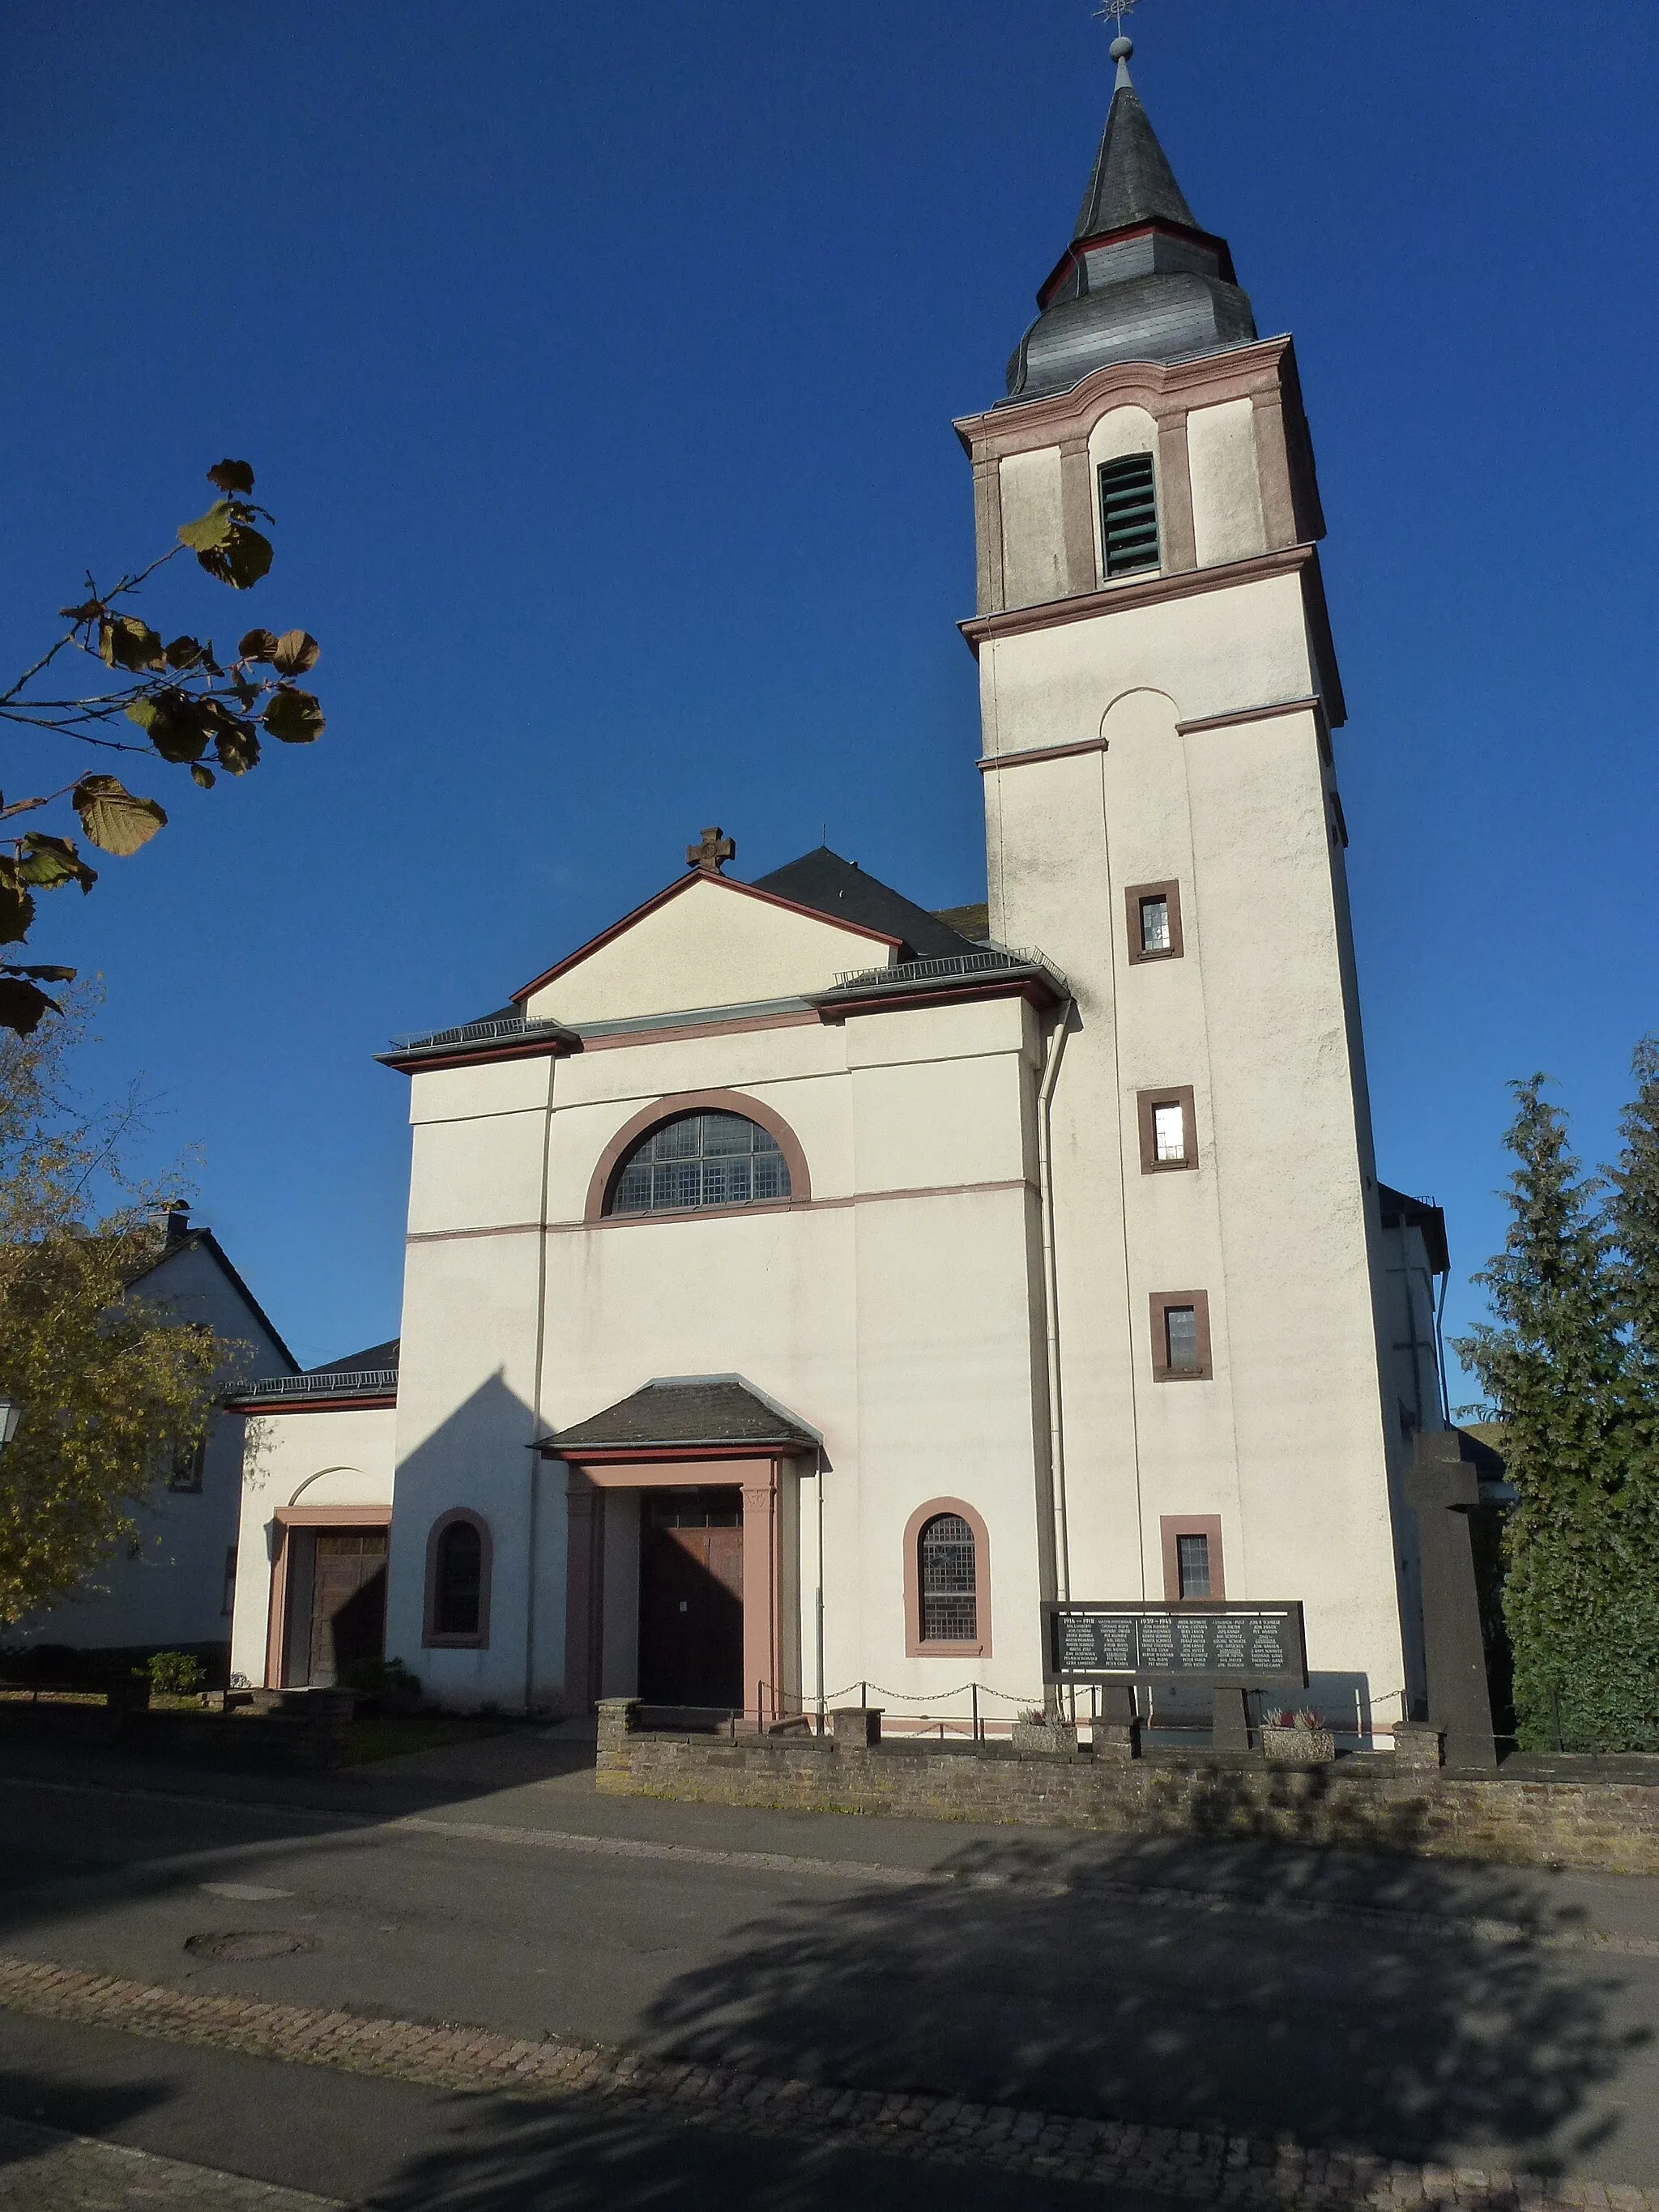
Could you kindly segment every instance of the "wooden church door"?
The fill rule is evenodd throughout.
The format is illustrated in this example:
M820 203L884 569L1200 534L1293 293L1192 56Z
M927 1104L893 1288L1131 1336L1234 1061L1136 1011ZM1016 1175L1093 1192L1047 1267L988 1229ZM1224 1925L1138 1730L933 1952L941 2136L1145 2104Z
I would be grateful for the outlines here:
M743 1674L743 1540L741 1492L712 1488L702 1492L646 1492L643 1500L640 1568L639 1696L648 1704L739 1709L744 1705Z

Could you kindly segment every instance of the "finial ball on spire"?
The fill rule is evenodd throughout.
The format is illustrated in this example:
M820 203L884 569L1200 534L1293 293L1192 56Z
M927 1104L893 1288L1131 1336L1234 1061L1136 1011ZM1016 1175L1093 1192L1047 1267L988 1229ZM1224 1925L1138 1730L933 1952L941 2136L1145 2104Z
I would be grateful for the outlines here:
M1115 62L1126 61L1132 58L1133 52L1133 41L1127 35L1120 35L1113 40L1109 50L1110 58Z

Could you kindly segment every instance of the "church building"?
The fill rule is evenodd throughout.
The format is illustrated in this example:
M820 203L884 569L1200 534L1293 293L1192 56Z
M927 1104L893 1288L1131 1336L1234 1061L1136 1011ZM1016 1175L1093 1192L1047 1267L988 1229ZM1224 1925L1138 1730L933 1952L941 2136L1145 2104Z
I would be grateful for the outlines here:
M1416 1432L1444 1425L1432 1288L1448 1265L1439 1211L1380 1185L1373 1155L1332 733L1346 715L1316 550L1325 529L1291 339L1260 337L1227 246L1190 210L1132 84L1121 38L1116 87L1078 222L1008 365L1006 396L955 425L972 472L978 605L960 627L980 676L988 903L932 913L824 848L747 882L721 830L705 830L680 873L587 944L562 952L489 1018L399 1040L381 1059L408 1080L413 1145L400 1340L250 1395L234 1666L255 1684L326 1683L355 1655L397 1656L445 1704L581 1713L603 1696L743 1714L749 1727L840 1704L1004 1718L1044 1697L1044 1601L1299 1601L1312 1704L1359 1740L1409 1714L1423 1687L1415 1531L1401 1486Z

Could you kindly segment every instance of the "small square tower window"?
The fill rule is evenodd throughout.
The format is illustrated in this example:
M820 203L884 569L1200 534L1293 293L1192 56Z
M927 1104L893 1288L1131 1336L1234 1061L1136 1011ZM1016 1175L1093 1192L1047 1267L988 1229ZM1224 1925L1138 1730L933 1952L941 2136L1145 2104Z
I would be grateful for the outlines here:
M1208 1297L1201 1290L1174 1292L1153 1292L1150 1297L1153 1377L1159 1382L1212 1379L1212 1372Z
M1209 1540L1206 1534L1180 1534L1176 1539L1178 1590L1181 1599L1209 1597L1212 1594L1209 1559Z
M1148 453L1127 454L1103 465L1098 471L1103 566L1108 580L1158 568L1160 560L1153 457Z
M1179 884L1172 881L1131 885L1125 893L1128 958L1131 964L1182 957L1184 951Z
M1198 1166L1194 1095L1192 1086L1170 1086L1164 1089L1139 1092L1138 1099L1141 1167L1145 1173L1194 1169Z

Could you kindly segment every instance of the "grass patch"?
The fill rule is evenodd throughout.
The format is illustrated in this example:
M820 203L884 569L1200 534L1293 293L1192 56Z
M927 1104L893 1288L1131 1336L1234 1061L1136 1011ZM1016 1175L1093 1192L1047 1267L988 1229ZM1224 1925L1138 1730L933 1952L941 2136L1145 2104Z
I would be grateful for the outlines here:
M457 1742L504 1733L504 1724L447 1715L416 1715L406 1717L374 1716L353 1722L348 1733L342 1765L363 1764L414 1753L442 1748Z

